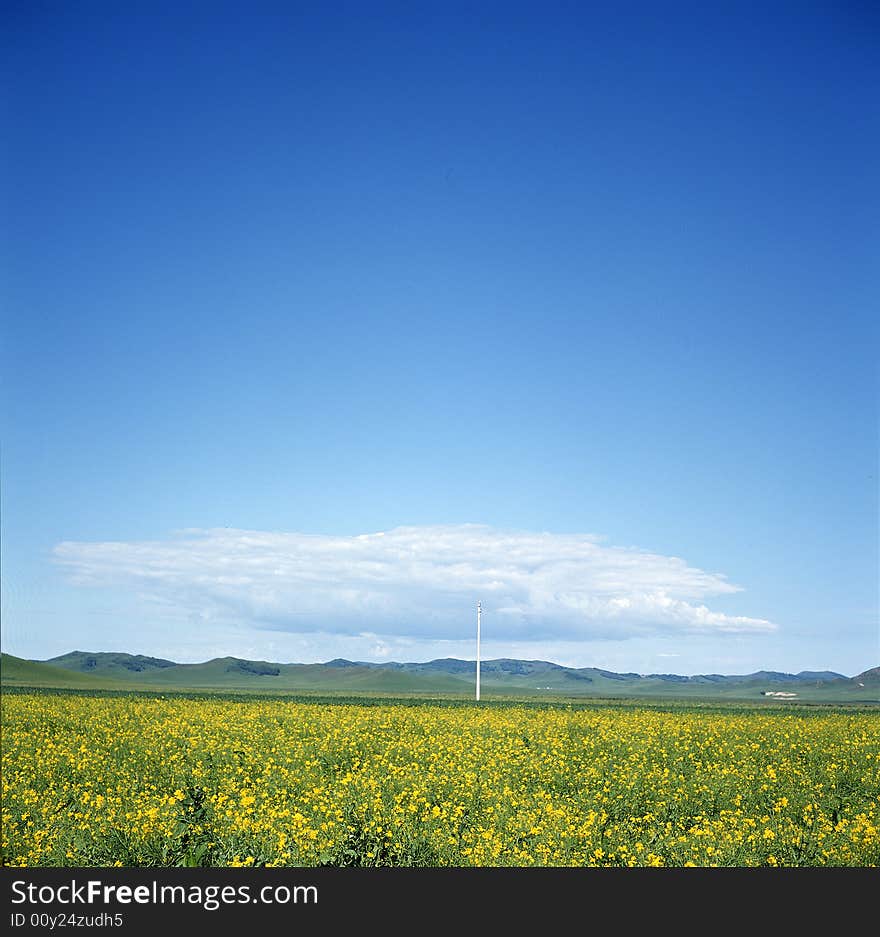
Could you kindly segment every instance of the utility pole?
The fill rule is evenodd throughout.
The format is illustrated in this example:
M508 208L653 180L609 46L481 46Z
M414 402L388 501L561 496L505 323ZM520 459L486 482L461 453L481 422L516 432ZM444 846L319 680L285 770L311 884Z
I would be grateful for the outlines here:
M481 620L481 602L478 600L477 609L477 621L476 644L476 701L480 701L480 642Z

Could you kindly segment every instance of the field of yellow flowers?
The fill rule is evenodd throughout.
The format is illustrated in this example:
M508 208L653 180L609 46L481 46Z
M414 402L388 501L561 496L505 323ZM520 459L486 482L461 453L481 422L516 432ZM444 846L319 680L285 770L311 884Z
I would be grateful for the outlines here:
M880 721L876 713L808 711L657 711L648 708L317 704L290 701L2 694L2 863L15 866L330 865L481 866L707 866L876 866L880 857Z

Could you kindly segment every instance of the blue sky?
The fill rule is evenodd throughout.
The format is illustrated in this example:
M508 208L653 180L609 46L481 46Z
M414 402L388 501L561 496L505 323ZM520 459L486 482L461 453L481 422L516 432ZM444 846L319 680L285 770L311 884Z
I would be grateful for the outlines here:
M850 675L879 663L877 410L878 16L865 4L173 4L8 4L5 8L3 299L1 307L3 650L40 659L72 649L125 650L191 661L228 654L283 660L472 657L473 605L483 599L485 653L649 672L833 669Z

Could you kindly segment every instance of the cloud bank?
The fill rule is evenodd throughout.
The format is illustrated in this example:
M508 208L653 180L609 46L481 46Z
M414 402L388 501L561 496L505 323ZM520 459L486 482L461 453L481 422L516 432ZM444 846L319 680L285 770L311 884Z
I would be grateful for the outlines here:
M399 527L389 531L347 537L231 529L188 529L162 541L118 542L61 542L53 554L75 584L129 588L145 601L187 612L193 624L227 623L282 632L403 636L444 640L470 636L476 599L483 601L486 630L498 639L524 641L621 639L662 634L718 635L769 632L777 627L766 619L727 615L707 608L705 599L742 591L720 574L703 572L678 558L606 545L593 535L504 531L481 525Z

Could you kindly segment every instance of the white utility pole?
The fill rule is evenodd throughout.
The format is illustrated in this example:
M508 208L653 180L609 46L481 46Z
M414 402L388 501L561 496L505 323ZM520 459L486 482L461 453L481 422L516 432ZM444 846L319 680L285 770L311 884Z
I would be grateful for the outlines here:
M476 701L480 701L480 641L481 619L481 602L478 600L477 611L476 653Z

